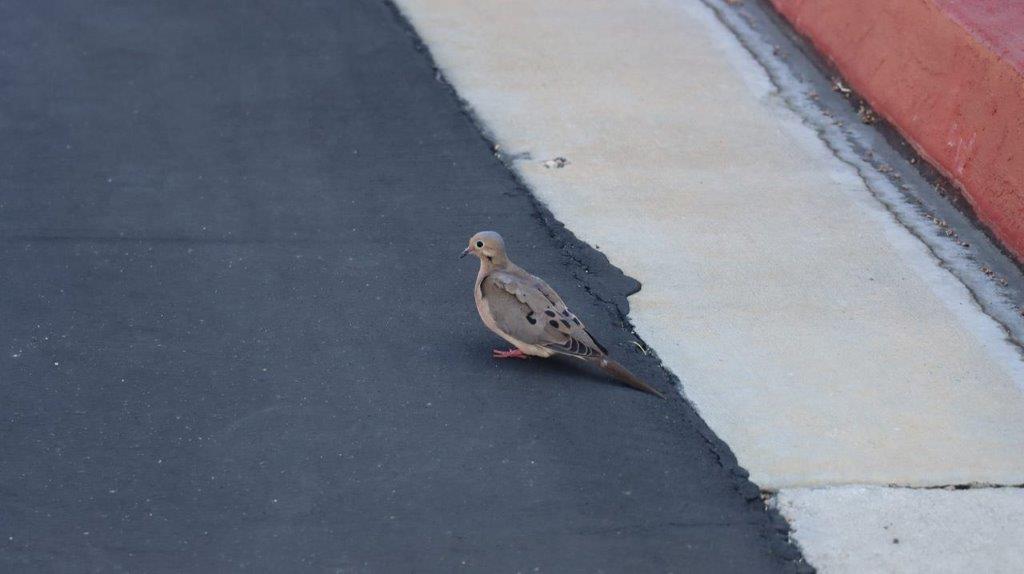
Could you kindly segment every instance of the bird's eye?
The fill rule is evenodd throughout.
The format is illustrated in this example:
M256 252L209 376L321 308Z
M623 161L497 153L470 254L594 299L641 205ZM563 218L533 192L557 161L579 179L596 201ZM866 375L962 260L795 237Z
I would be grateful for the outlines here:
M482 241L477 241L476 243L476 247L478 248L482 248L484 244L483 243Z

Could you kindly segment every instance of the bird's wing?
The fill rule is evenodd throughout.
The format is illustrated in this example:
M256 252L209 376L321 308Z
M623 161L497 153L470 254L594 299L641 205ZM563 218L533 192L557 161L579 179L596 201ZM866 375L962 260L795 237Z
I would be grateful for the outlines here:
M483 299L498 327L514 338L522 342L546 348L559 353L586 358L606 355L607 351L592 337L583 324L567 307L554 290L540 279L526 273L516 274L505 271L496 271L491 273L482 281L481 288Z

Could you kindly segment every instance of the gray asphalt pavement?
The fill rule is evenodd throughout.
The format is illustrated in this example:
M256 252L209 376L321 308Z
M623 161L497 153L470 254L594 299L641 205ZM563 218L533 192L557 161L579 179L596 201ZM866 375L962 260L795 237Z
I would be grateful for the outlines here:
M231 2L69 2L0 2L0 572L437 571L775 572L801 566L779 518L764 511L757 490L683 399L659 401L565 361L495 361L489 350L503 345L480 324L471 301L475 262L456 259L472 232L492 228L504 234L516 261L549 281L620 361L661 390L673 391L657 360L637 352L621 316L634 283L551 220L499 161L394 9L378 1Z

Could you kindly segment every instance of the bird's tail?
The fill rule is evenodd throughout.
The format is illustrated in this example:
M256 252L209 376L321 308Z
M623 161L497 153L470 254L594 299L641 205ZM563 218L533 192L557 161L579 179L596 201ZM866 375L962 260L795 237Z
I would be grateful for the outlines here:
M659 397L665 400L665 396L662 393L643 382L622 365L606 356L592 359L600 368L616 379L624 383L633 388Z

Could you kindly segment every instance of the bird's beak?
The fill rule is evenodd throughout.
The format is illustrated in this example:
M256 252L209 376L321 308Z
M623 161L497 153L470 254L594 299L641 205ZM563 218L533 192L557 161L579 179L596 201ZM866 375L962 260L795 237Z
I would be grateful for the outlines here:
M459 257L460 259L464 257L468 254L472 252L472 247L467 247L461 254Z

